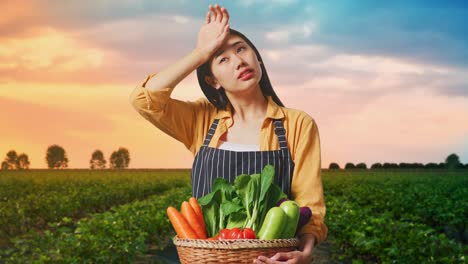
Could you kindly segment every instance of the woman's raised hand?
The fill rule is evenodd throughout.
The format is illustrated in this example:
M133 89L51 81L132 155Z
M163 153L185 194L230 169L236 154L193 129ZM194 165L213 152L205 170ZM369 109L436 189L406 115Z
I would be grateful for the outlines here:
M206 22L201 28L198 35L197 45L196 48L203 54L206 59L210 58L223 44L228 38L229 34L229 16L228 12L225 8L220 6L216 4L214 7L209 4L209 10L206 16Z

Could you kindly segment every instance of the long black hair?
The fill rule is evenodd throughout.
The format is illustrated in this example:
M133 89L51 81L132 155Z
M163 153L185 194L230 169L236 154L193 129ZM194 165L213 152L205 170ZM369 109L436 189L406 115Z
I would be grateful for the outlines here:
M225 110L228 104L229 100L227 96L223 87L219 89L215 89L205 81L205 76L213 76L213 75L210 69L210 60L209 60L197 68L197 76L199 84L203 92L207 98L216 108L221 110ZM240 37L247 42L247 43L254 51L259 61L263 63L260 64L262 71L262 76L259 85L261 89L262 93L264 97L271 96L274 102L280 106L284 107L283 103L280 100L273 89L271 84L263 61L257 49L249 39L237 30L230 29L230 34L236 35Z

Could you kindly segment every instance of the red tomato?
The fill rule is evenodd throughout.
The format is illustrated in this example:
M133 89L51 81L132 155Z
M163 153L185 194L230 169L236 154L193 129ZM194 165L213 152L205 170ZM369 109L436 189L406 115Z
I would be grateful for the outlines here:
M246 228L242 230L238 228L227 229L226 227L226 229L222 229L219 234L219 240L228 239L255 239L256 237L255 233L252 229L248 228Z
M222 229L219 234L219 238L220 240L225 239L230 239L230 229Z
M256 237L255 233L252 229L248 228L245 228L243 231L243 235L245 239L255 239Z
M238 228L233 228L229 233L229 239L242 239L243 237L243 232Z

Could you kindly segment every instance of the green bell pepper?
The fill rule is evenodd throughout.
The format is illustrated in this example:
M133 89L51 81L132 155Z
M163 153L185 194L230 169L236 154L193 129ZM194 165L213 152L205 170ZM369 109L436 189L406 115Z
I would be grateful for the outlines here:
M260 230L257 237L260 239L265 240L277 239L281 238L284 228L288 219L286 214L281 207L272 207L267 213L265 217L264 221Z
M282 238L286 239L293 238L295 235L296 230L298 225L300 213L300 208L298 204L294 201L290 200L282 203L280 206L285 213L287 217L286 225L283 230L281 237Z

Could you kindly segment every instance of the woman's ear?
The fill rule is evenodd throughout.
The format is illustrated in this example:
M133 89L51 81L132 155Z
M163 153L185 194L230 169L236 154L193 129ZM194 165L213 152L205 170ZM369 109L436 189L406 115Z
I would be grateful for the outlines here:
M214 77L210 76L206 75L208 76L205 76L205 82L207 83L215 89L217 90L221 88L221 86Z

